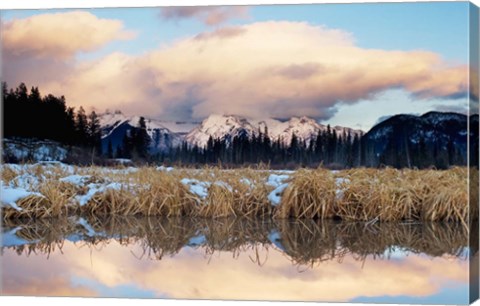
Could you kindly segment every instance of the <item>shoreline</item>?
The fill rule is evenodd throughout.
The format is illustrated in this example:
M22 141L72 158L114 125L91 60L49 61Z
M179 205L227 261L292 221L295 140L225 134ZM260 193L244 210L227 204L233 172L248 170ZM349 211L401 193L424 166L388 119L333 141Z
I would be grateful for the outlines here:
M233 171L216 168L192 169L164 167L127 167L113 168L91 167L77 167L60 163L42 163L30 165L2 164L2 202L4 219L55 217L73 215L86 215L103 216L107 215L182 216L215 218L228 217L256 217L321 219L372 222L412 220L429 221L457 221L468 227L468 218L470 211L474 216L479 207L469 207L468 167L455 167L448 170L419 170L386 168L382 169L363 168L335 171L320 168L278 171L274 170L246 168Z

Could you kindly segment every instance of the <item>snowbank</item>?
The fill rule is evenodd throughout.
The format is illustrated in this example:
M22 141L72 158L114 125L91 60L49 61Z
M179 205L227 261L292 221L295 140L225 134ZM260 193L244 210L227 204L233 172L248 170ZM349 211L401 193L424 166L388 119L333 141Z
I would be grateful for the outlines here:
M211 183L209 182L202 182L196 179L191 179L185 178L180 181L180 182L185 185L189 188L190 192L198 196L202 199L206 199L208 195L208 189L211 185Z
M3 151L2 153L4 160L16 162L21 161L32 161L36 162L41 161L61 161L66 159L67 155L67 150L60 145L62 144L52 141L42 141L20 140L5 139L3 143Z
M290 178L290 176L285 174L270 174L270 175L267 180L266 184L276 188L268 195L268 200L270 201L273 206L277 206L280 204L281 200L281 196L284 191L288 186L289 184L284 182Z
M22 199L32 195L43 197L40 193L27 191L23 188L15 188L5 187L1 184L1 190L0 195L2 206L6 207L10 207L18 211L22 211L22 208L18 206L16 202Z

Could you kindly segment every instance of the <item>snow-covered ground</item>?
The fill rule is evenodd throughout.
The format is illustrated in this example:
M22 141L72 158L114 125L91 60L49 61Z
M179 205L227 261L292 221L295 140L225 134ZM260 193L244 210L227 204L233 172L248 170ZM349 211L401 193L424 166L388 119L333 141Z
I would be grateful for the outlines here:
M40 187L47 181L55 181L73 186L80 193L74 197L75 205L84 206L97 194L101 194L111 190L125 190L134 194L142 188L149 189L150 185L145 183L141 186L132 175L145 168L128 167L118 168L99 167L85 168L68 165L60 162L42 162L33 164L5 164L0 166L0 170L8 174L9 178L3 178L0 195L1 205L21 211L21 207L17 205L18 201L29 196L43 196L40 191ZM235 193L240 192L230 184L215 175L215 171L208 174L209 169L188 169L160 166L155 168L148 168L148 171L157 171L178 179L178 184L184 185L200 204L206 200L212 187L217 186L224 188L229 191ZM267 198L272 206L280 205L284 191L289 187L290 182L293 178L295 171L287 170L254 170L259 172L268 193ZM344 190L349 182L347 178L339 177L338 171L334 171L337 187L337 198L341 198ZM250 190L262 182L247 176L238 178L240 183L248 186ZM231 176L234 170L220 170Z
M62 161L66 159L67 155L67 150L58 143L51 141L20 141L5 139L4 138L2 155L4 160L29 161L37 162L42 161Z

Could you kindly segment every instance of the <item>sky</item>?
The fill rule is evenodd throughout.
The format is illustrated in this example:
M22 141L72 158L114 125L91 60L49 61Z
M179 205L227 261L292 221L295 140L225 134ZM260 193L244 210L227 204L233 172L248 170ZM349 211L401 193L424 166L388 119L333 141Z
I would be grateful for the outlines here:
M213 114L234 114L253 118L305 116L316 118L319 122L368 130L380 119L400 113L421 114L434 110L467 113L468 97L468 3L464 2L423 3L284 5L193 7L44 10L5 10L1 12L3 79L12 87L24 82L29 86L38 86L42 94L65 95L68 105L100 112L119 109L128 114L164 120L199 121Z

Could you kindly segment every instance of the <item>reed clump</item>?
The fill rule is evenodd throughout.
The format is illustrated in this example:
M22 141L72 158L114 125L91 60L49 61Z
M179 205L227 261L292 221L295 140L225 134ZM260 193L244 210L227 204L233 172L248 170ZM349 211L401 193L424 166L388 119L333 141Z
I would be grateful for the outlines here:
M22 209L18 210L8 207L4 208L4 219L15 218L47 218L65 216L76 211L76 206L73 199L78 190L73 186L69 184L54 180L50 181L46 181L40 184L36 193L28 196L17 201L17 205Z
M430 171L422 174L422 182L418 182L420 189L418 193L419 201L421 205L420 219L428 221L435 221L440 220L451 221L455 220L460 221L467 227L469 213L468 185L468 174L466 169L458 168L454 168L448 171Z
M269 216L272 211L272 207L267 197L268 193L268 188L265 184L266 174L255 169L248 168L238 171L223 171L219 169L212 169L196 177L201 181L208 181L215 177L215 180L207 189L208 194L205 199L204 205L198 205L198 215L202 217L210 217L214 218L235 216L240 217L250 217ZM196 201L202 202L200 198Z
M116 180L117 185L116 188L107 188L102 192L96 193L81 210L84 212L91 215L134 215L157 216L165 216L169 217L178 216L192 215L194 211L195 201L184 186L180 184L177 177L152 169L146 168L131 174L122 177L117 175Z
M299 170L293 175L288 187L283 194L281 203L276 212L276 217L283 218L291 217L298 218L318 219L332 218L335 213L335 209L336 185L334 176L330 171L323 169L315 170Z
M415 189L418 181L422 179L422 175L410 177L406 175L406 170L400 170L389 168L380 170L363 168L361 169L349 170L345 172L344 176L348 183L342 186L341 195L336 199L337 215L343 220L354 220L367 221L375 219L382 221L396 221L404 219L418 219L419 215L420 203L417 201Z
M342 191L342 196L337 200L338 216L345 220L356 220L367 221L375 219L381 221L417 220L432 221L459 221L465 224L468 219L468 189L466 168L453 168L449 170L412 170L408 169L400 170L387 168L382 170L368 169L356 169L346 171L343 175L350 181Z

